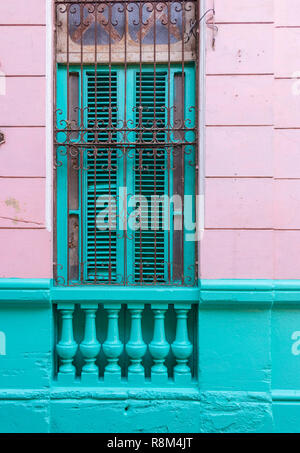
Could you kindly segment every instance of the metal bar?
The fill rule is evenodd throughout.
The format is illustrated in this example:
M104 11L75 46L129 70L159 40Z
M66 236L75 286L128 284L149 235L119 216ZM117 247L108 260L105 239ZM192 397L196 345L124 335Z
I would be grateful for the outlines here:
M139 1L139 26L140 24L139 33L139 52L140 56L139 67L139 127L143 130L142 116L143 112L142 101L142 33L143 11L143 5L142 1ZM142 161L142 156L145 149L141 148L139 150L139 196L140 222L142 217L142 203L141 201L142 197L142 170L143 166ZM139 237L139 255L140 261L139 265L140 269L140 283L143 283L144 278L143 273L143 262L142 239L142 228L140 228ZM138 138L139 141L143 142L143 134L141 131Z
M84 173L83 175L86 154L85 149L81 147L80 150L80 212L80 240L81 244L80 269L80 278L82 283L84 280L84 272L83 251L84 237L83 239L84 231L84 215L83 202L84 198L83 187L83 181ZM81 35L80 42L80 80L81 84L80 89L80 126L83 130L84 126L84 116L83 93L84 84L83 79L83 38ZM83 6L81 3L80 8L80 23L84 22L83 21ZM81 142L85 141L85 134L81 134Z
M199 41L200 37L200 28L201 6L202 2L198 1L196 5L195 19L198 26L196 37L196 54L198 57L196 60L196 91L195 114L195 139L197 144L200 143L200 120L199 116L200 96L202 95L199 88L200 76L200 45ZM195 197L195 219L196 223L195 238L195 274L194 272L195 284L198 280L199 264L200 260L199 249L199 242L198 233L200 217L199 207L197 203L197 197ZM194 147L195 159L195 186L194 193L199 197L198 191L199 183L199 155L197 147Z
M127 130L127 42L128 20L128 3L126 3L124 7L124 18L125 22L124 27L124 33L125 37L124 42L124 114L123 112L124 118L123 124L126 132ZM124 269L123 284L126 285L127 279L127 254L128 246L127 242L128 238L127 225L127 200L123 194L124 198L123 203L123 217L124 215L123 224L123 231L124 257ZM124 187L127 187L127 149L125 146L122 148L123 164L123 179ZM124 142L127 137L127 134L124 134ZM134 269L133 272L134 275Z
M58 5L54 4L54 18L55 22L54 33L54 47L55 51L53 53L53 79L54 83L53 92L53 106L54 110L53 119L53 132L54 136L53 159L54 166L53 173L53 218L54 225L53 232L53 241L54 245L53 256L53 273L54 281L58 283L58 265L57 261L58 257L57 244L57 221L58 215L57 208L58 210L57 203L57 154L58 150L57 141L57 121L58 123L57 114L57 79L56 75L57 69L57 53L58 43L57 38L58 16L57 6Z
M170 100L171 92L170 94L171 86L170 82L171 80L171 65L170 60L171 50L170 33L171 11L171 6L169 1L167 4L168 18L167 17L168 32L168 78L167 82L168 88L168 92L167 123L167 142L170 143L171 141L171 136L170 132L171 128L171 111ZM170 218L171 214L170 197L171 196L170 191L171 165L171 157L172 147L170 150L168 146L167 151L167 170L168 198L168 208L166 214L164 214L168 216L168 234L168 252L168 261L167 265L168 269L168 283L172 282L171 281L171 230L170 232L171 225Z
M184 59L185 47L185 8L186 2L181 2L182 8L182 107L183 105L182 112L182 130L185 126L185 63ZM184 258L184 245L185 243L184 238L185 234L184 229L184 209L185 205L184 201L185 183L184 179L185 173L185 147L183 144L182 151L182 188L181 192L183 196L182 197L182 285L185 281L184 272L185 259Z
M112 259L111 255L112 251L111 225L110 227L111 217L111 147L109 147L108 151L108 155L109 189L109 198L108 196L109 202L109 277L108 279L111 284L112 276L111 266L112 264ZM111 47L111 40L112 36L110 31L109 33L109 121L108 126L110 130L112 127L112 113L111 90L112 90L111 83L112 68L111 55L112 50ZM108 14L108 21L109 25L112 25L112 3L109 3L108 6L109 9ZM109 142L112 143L112 134L113 133L109 132Z
M70 211L70 195L69 197L70 189L70 166L69 161L70 149L69 145L70 139L70 83L70 74L69 51L69 23L70 5L67 5L66 14L67 12L67 35L66 40L67 38L67 143L68 141L67 148L67 213L68 217L67 226L67 242L68 240L67 249L67 283L69 286L70 276L70 223L69 219Z
M155 214L154 229L154 274L153 279L154 285L157 281L157 222L157 203L156 199L157 193L157 181L156 183L157 171L156 167L157 165L157 150L153 148L153 152L154 164L153 163L154 171L154 210ZM161 4L157 5L153 4L153 13L154 11L153 18L154 23L153 26L153 55L154 77L154 97L153 118L153 122L152 126L156 129L157 125L156 96L156 19L157 21L156 14L156 6L160 6ZM154 129L153 134L153 141L155 142L157 137Z
M97 249L97 162L98 156L97 147L94 147L94 274L95 272L94 278L94 282L97 283L97 266L98 262ZM95 60L94 65L95 81L94 85L95 95L95 116L94 121L96 132L94 137L97 144L98 138L98 131L97 133L98 125L98 79L97 75L98 71L97 41L97 15L98 11L97 9L97 5L94 5L95 24L94 35L94 58Z

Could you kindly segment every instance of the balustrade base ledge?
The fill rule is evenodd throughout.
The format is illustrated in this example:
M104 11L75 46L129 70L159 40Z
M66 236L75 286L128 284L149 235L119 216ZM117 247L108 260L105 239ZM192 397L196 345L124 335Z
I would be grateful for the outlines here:
M52 303L64 305L83 303L93 305L101 304L127 303L132 307L147 304L161 303L168 304L182 303L187 304L199 304L200 308L207 308L218 306L228 307L237 305L242 307L255 306L259 308L270 308L276 306L300 305L300 280L291 280L237 279L199 280L198 287L189 288L179 287L127 287L103 286L56 287L52 279L0 279L0 305L8 304L50 307Z
M82 371L81 376L81 380L84 385L97 385L98 381L98 372L93 373L89 373Z
M116 374L115 376L106 374L103 376L99 377L99 373L87 373L81 372L80 377L69 374L64 374L59 371L52 383L54 387L61 388L64 386L71 388L77 388L83 390L89 387L106 388L110 389L114 388L127 389L142 388L148 391L152 389L155 391L158 389L164 389L167 391L185 391L185 389L190 389L194 390L199 388L199 383L197 378L193 377L189 374L177 376L174 372L174 377L170 378L166 375L158 375L152 374L151 378L143 375L134 375L130 372L126 378Z

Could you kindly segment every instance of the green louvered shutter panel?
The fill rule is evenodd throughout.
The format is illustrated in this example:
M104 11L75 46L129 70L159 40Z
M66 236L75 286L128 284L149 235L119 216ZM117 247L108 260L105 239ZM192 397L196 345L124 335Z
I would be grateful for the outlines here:
M86 252L87 261L86 264L86 278L89 282L95 280L95 274L98 281L116 281L117 251L117 238L115 229L99 230L96 226L96 217L103 208L97 207L95 213L95 199L97 200L99 196L106 196L110 193L112 197L116 197L117 191L117 157L115 148L110 148L110 154L108 148L97 146L97 156L95 161L94 151L91 147L87 153L87 229ZM95 72L87 72L87 104L88 108L87 119L89 128L93 128L97 110L97 116L98 126L101 130L98 136L98 142L104 142L108 140L108 132L104 130L109 127L109 106L111 106L111 118L112 126L117 126L117 72L99 72L97 74L97 83L95 83ZM88 141L94 142L97 138L92 130L88 135ZM116 140L115 135L112 135L111 140ZM96 248L95 245L95 236L96 238Z
M144 71L141 75L137 71L135 80L136 92L136 125L139 125L139 106L141 101L142 108L142 124L143 128L142 137L142 147L136 147L135 156L135 168L134 181L135 195L146 197L148 202L148 207L151 207L151 196L162 196L167 193L166 148L152 147L150 143L154 139L153 131L144 129L153 127L154 118L156 120L157 126L162 129L166 122L166 113L167 95L166 91L167 81L167 72L156 72L156 78L153 72ZM151 229L151 220L150 209L148 209L148 230L143 229L135 232L134 254L134 273L136 282L153 282L153 276L156 275L156 282L164 282L166 279L166 259L165 233L162 227L163 217L162 203L160 202L158 215L156 219L157 228L156 232ZM165 140L165 133L163 130L157 133L157 141L162 142ZM156 94L154 99L154 86ZM146 213L142 211L142 217Z

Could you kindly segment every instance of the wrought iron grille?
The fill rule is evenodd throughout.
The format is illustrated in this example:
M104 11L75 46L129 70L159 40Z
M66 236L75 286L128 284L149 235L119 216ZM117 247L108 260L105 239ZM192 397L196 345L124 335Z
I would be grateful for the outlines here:
M147 285L196 285L197 279L196 202L198 165L197 161L198 99L197 27L199 12L198 0L161 1L129 0L82 1L55 0L56 34L56 100L54 125L56 202L56 244L55 274L57 284L68 286L86 284Z

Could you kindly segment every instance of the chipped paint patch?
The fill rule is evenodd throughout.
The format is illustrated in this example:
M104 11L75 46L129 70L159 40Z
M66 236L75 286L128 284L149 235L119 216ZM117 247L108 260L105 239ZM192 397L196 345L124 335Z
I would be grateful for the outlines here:
M18 200L15 200L17 199L10 197L12 198L10 198L6 200L5 201L6 206L14 208L16 212L20 212L21 211L20 206Z

